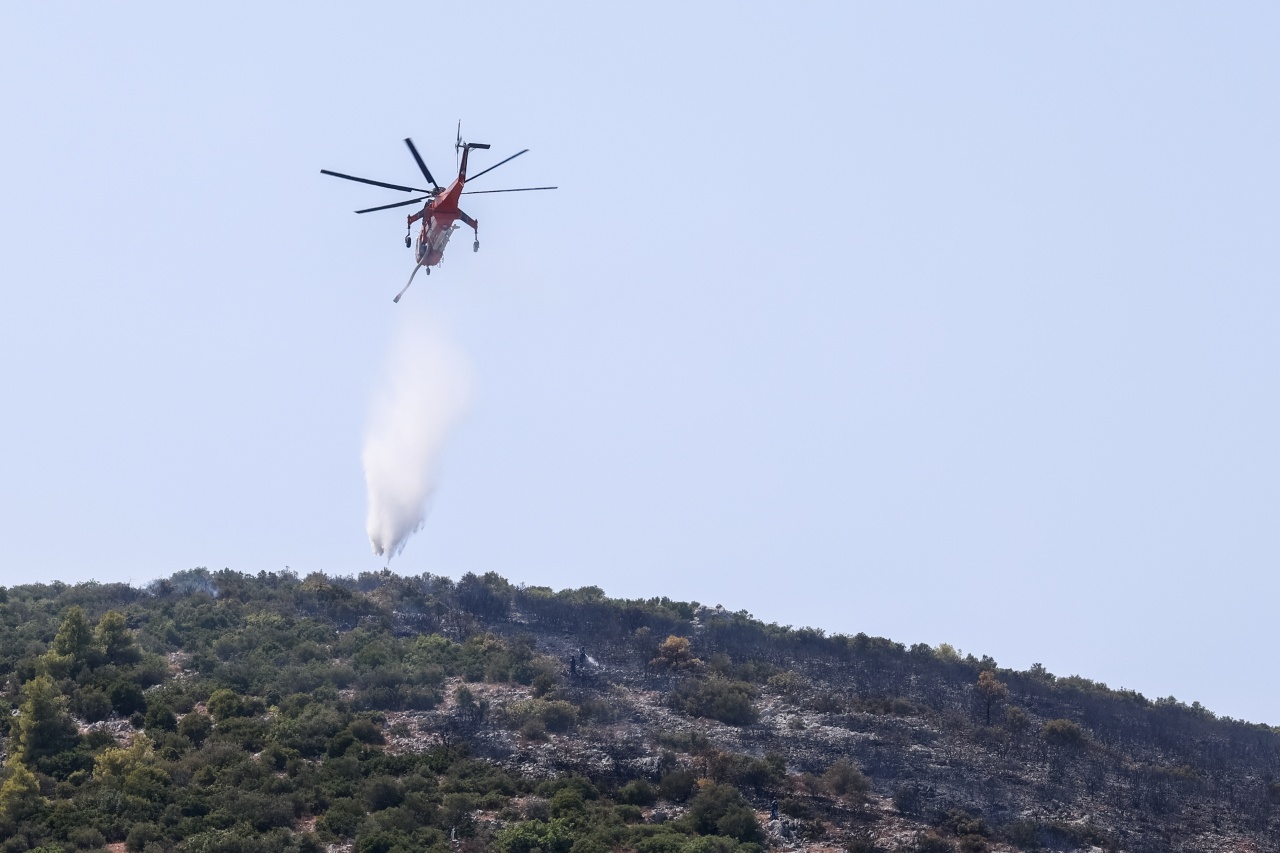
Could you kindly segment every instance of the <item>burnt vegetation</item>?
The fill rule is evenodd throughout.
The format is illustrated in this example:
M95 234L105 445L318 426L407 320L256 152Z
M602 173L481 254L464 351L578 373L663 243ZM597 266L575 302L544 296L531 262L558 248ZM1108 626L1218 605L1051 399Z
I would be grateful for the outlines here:
M500 851L504 853L694 853L805 845L848 851L1203 850L1250 843L1271 850L1280 834L1280 733L1270 727L1216 716L1204 708L1033 669L1021 673L955 650L778 626L692 601L610 599L597 587L560 591L511 584L495 574L452 579L367 573L352 578L195 569L147 586L37 584L0 589L0 670L10 711L0 723L0 853L124 850L141 853Z

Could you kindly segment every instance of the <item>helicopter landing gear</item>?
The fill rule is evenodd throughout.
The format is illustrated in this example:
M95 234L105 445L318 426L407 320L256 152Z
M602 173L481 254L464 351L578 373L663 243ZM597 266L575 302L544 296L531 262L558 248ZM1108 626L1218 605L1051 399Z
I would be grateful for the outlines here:
M408 235L406 235L405 240L405 247L407 248L411 247L411 237Z
M475 238L473 244L473 252L479 252L478 225L478 221L468 215L462 211L458 211L459 217L466 225L473 228Z
M431 269L429 266L425 266L427 267L424 267L426 275L430 275L431 273Z

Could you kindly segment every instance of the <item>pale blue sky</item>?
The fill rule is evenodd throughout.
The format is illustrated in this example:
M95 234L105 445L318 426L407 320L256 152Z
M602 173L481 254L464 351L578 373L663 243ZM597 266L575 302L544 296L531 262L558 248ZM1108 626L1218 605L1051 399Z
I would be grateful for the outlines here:
M958 646L1022 669L1032 663L1280 724L1280 686L1273 677L1280 550L1280 335L1280 61L1280 10L1274 3L727 3L470 4L6 4L0 15L0 582L148 579L192 566L355 573L380 567L365 538L360 443L370 396L395 325L417 310L440 316L472 364L475 404L448 451L432 517L392 568L413 574L495 570L515 581L718 602L771 621ZM391 305L410 268L401 210L356 217L350 211L403 197L319 175L321 167L400 183L418 180L400 139L412 135L438 177L451 171L454 123L493 147L490 162L526 146L532 152L484 179L486 187L557 183L558 193L476 197L466 208L481 220L482 252L455 243L441 269Z

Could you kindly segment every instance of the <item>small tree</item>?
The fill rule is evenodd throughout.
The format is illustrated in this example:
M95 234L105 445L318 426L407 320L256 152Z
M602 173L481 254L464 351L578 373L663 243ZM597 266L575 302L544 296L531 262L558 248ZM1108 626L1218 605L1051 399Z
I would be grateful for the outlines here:
M961 658L959 651L952 645L944 642L939 644L934 651L934 655L938 660L950 663L959 662Z
M642 778L633 780L620 788L618 792L618 798L621 802L643 807L651 806L657 801L658 791L646 780Z
M990 670L984 670L979 676L976 686L976 691L985 708L986 725L991 725L991 712L993 705L1005 699L1008 694L1007 685L997 680L994 673Z
M175 732L179 726L175 715L169 706L160 702L150 704L145 714L144 726L148 733L153 734L160 732Z
M95 653L92 631L83 610L77 606L69 608L53 641L42 660L45 671L58 678L72 677L85 667L90 665Z
M728 784L718 784L701 791L693 798L687 813L688 820L696 831L705 835L716 834L728 836L744 842L761 842L764 837L752 810L737 789Z
M213 723L209 716L197 711L194 711L185 715L178 724L178 734L188 738L196 747L200 747L213 731Z
M696 776L689 769L681 768L664 775L661 779L659 785L659 793L664 798L676 802L683 802L688 799L697 788Z
M484 699L477 699L471 690L465 685L460 685L455 692L456 711L459 718L464 722L471 725L476 725L483 719L488 709L488 702Z
M81 662L86 661L93 644L93 635L83 610L78 606L73 606L68 610L53 642L51 648L59 655L71 657Z
M57 754L73 746L77 738L77 730L66 710L66 701L51 678L47 676L39 676L24 684L22 690L24 698L18 717L15 755L30 768L40 758Z
M205 703L210 714L216 721L221 722L243 714L243 704L240 698L231 689L222 688L213 692Z
M0 814L14 821L20 821L37 811L43 803L40 793L39 784L34 774L18 761L11 758L8 764L8 777L0 786Z
M1005 714L1005 724L1011 733L1016 734L1022 734L1029 726L1030 722L1027 714L1021 707L1014 705L1006 707Z
M650 661L651 666L678 671L694 669L701 665L702 661L693 657L690 647L690 642L687 638L671 635L658 646L657 656Z
M113 610L104 614L96 627L94 639L108 661L116 665L126 665L137 663L141 658L141 653L137 646L132 632L128 627L124 615Z
M147 704L145 696L137 684L132 681L121 679L112 684L109 691L109 697L112 708L122 716L128 717L135 713L145 711Z
M95 757L93 775L94 779L101 783L122 786L133 771L151 761L153 754L151 747L144 739L136 738L130 747L117 747L105 749Z
M846 758L840 758L831 765L823 776L823 780L828 790L833 794L839 797L848 797L852 800L860 802L864 799L871 786L870 781L853 762Z

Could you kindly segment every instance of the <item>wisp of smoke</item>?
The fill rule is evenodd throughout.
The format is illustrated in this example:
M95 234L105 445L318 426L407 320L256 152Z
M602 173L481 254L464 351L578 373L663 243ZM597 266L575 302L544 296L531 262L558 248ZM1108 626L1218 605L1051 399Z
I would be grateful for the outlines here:
M368 496L367 531L374 554L390 558L399 554L410 536L424 524L428 501L436 486L440 454L448 438L465 411L469 400L470 378L465 358L449 341L437 323L406 313L394 336L380 386L373 399L365 435L362 457Z

